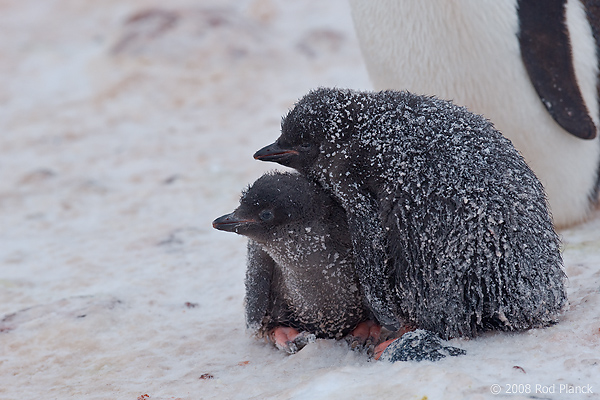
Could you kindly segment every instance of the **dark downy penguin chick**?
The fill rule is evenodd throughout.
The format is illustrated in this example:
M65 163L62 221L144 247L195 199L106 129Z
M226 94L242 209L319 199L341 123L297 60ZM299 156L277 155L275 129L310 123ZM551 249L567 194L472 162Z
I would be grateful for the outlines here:
M369 315L364 305L354 267L354 259L344 209L338 204L321 188L298 174L282 173L271 173L261 177L242 194L239 207L232 213L216 219L212 225L217 229L236 233L249 237L248 258L248 267L246 279L246 317L248 327L261 338L277 327L291 327L300 331L308 332L322 338L340 338L348 334L360 323L368 319Z
M401 92L388 91L375 93L333 89L319 89L303 97L282 121L282 133L276 142L258 151L254 157L259 160L273 161L296 169L328 190L346 210L356 261L356 273L370 308L381 325L397 330L399 319L405 319L419 328L435 332L443 338L474 336L486 329L519 330L546 326L556 321L566 300L565 280L557 235L554 230L541 184L511 143L485 119L447 101Z

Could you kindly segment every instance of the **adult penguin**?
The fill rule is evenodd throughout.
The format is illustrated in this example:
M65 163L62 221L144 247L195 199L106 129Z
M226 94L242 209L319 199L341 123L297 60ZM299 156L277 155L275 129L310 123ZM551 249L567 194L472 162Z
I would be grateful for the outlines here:
M350 0L355 27L367 67L375 88L405 90L450 99L492 120L497 128L514 143L544 185L556 227L564 227L584 221L598 201L600 146L596 137L599 124L598 85L598 44L600 40L600 3L590 0L430 0L426 1L414 0Z

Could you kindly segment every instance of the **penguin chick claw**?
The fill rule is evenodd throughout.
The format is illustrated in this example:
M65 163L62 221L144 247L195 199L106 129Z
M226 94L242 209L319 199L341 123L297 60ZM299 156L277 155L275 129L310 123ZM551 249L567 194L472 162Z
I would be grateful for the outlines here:
M393 340L381 343L376 349L374 358L383 361L393 362L402 361L437 361L448 356L457 356L466 354L465 350L448 345L436 335L429 331L419 329L405 334L398 339Z
M290 327L280 327L282 326L272 329L268 336L269 340L274 344L276 348L290 354L295 354L308 344L310 343L314 343L316 339L316 335L306 332L299 332L295 329Z

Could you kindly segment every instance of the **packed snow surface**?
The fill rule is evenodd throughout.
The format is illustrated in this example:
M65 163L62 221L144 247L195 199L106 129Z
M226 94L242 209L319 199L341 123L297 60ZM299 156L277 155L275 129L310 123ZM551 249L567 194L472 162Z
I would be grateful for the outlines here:
M58 0L8 0L0 2L0 155L0 316L0 399L156 399L371 398L386 399L491 398L497 389L501 398L600 398L600 213L587 223L561 232L570 307L556 326L517 334L489 333L472 340L456 339L450 342L468 353L436 362L369 362L363 354L350 351L345 342L318 340L291 357L246 333L243 309L246 239L212 229L211 220L236 208L241 190L275 165L253 161L252 153L279 137L280 120L299 97L319 86L371 89L353 31L348 6L344 1L207 0L195 1L106 0L101 2Z

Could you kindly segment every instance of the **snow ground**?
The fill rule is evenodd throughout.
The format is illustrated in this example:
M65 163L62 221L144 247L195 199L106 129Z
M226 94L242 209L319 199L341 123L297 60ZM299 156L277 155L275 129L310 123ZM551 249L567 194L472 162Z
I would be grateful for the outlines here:
M275 165L252 160L252 153L278 136L280 118L298 98L317 86L371 88L354 35L347 5L343 0L320 2L305 0L175 0L167 3L149 0L104 0L100 2L68 0L0 0L0 219L0 315L7 315L0 323L0 399L136 399L145 394L150 399L339 399L391 399L492 398L491 385L500 384L499 398L600 398L600 212L589 223L562 232L571 306L560 325L519 334L489 334L475 340L454 340L454 344L467 350L468 355L438 362L400 363L367 362L363 354L350 352L344 343L321 340L288 357L245 333L243 315L245 239L211 229L211 220L234 209L242 188ZM567 386L592 389L593 394L565 394ZM506 393L512 383L518 394Z

